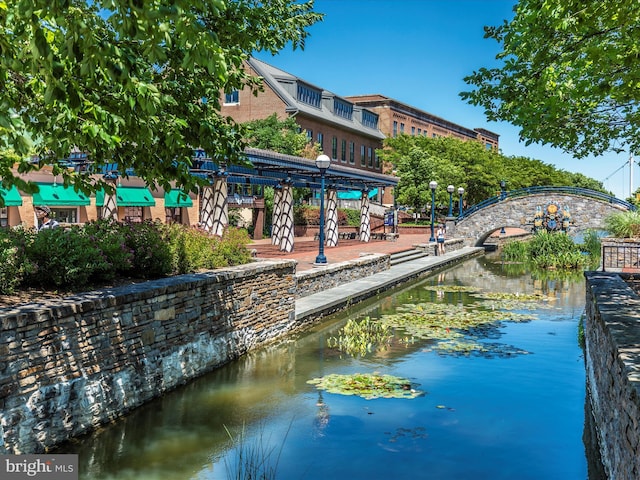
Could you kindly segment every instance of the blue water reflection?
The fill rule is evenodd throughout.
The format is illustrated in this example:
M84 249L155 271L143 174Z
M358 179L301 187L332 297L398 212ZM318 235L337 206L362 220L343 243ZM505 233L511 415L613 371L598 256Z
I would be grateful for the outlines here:
M578 324L584 309L584 284L579 276L569 279L542 280L506 271L500 263L482 256L360 305L296 337L248 355L139 410L120 422L74 445L65 446L65 451L80 453L81 479L227 479L237 469L239 453L267 459L278 479L324 480L329 479L542 479L583 480L588 478L586 456L582 438L585 415L585 378L582 354L577 341ZM393 312L399 305L426 302L467 305L477 300L467 292L440 292L424 288L438 284L475 286L487 292L544 293L550 301L532 310L537 319L521 323L502 322L483 342L514 346L528 354L496 355L458 355L437 353L429 341L395 342L389 349L357 358L327 347L327 339L335 334L348 318L378 317ZM328 373L380 372L407 378L426 394L415 399L366 399L322 392L306 381ZM241 453L228 436L246 439Z

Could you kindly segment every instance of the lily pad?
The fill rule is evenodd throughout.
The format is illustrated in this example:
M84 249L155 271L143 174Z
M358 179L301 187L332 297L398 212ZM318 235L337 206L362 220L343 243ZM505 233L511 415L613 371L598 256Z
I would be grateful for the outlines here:
M323 377L308 380L307 383L314 385L319 389L332 393L344 395L355 395L366 399L387 398L398 398L411 399L423 395L425 393L415 389L414 386L408 379L387 375L355 373L350 375L334 374L330 374Z

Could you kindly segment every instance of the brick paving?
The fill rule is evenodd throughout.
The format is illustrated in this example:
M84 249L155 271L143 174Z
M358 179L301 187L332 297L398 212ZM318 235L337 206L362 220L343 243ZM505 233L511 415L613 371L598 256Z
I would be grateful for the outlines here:
M324 253L329 264L341 262L358 258L361 253L377 253L390 254L410 250L417 244L428 243L429 235L417 234L402 234L395 241L379 240L372 240L368 243L357 240L339 240L337 247L325 247ZM257 251L257 258L266 259L293 259L298 261L297 271L302 271L314 268L314 264L319 248L319 242L311 237L295 237L294 242L294 252L281 252L278 247L271 244L271 239L266 239L254 241L248 247Z

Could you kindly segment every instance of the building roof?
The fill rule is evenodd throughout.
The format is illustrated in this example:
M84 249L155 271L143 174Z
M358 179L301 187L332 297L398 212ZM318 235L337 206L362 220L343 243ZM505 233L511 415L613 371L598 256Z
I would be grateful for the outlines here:
M196 174L205 175L212 173L226 173L228 183L245 184L256 184L276 186L284 182L289 182L295 187L317 189L321 187L321 175L313 160L259 149L249 148L244 151L251 165L246 166L236 165L230 165L223 167L216 164L201 151L204 156L195 158L201 158L202 162ZM324 176L327 187L335 188L340 191L351 190L367 191L376 188L392 187L397 185L399 181L398 177L365 170L356 169L346 166L333 163L326 171Z
M404 103L386 96L379 94L368 94L366 95L356 95L344 97L348 100L360 105L373 108L386 106L410 116L458 133L472 139L476 139L478 133L498 140L499 135L488 130L480 128L472 129L468 128Z
M247 62L251 67L275 93L285 103L287 112L296 115L302 114L324 123L336 125L344 129L351 130L363 135L382 140L387 136L377 128L372 128L362 123L362 111L367 109L354 104L347 97L341 97L334 93L324 89L255 58L251 57ZM318 108L298 100L297 90L299 85L307 86L321 93L322 99ZM335 99L353 106L353 115L350 119L337 115L333 110ZM373 115L378 116L373 110L369 112Z

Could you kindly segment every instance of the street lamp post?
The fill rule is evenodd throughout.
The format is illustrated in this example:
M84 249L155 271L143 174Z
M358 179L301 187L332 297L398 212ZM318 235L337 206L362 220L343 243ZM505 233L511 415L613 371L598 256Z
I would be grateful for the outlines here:
M455 189L454 185L448 185L447 190L449 194L449 206L448 217L452 217L453 215L453 209L452 211L453 206L452 199L452 195Z
M431 189L431 227L430 231L431 235L429 241L434 243L435 239L434 225L435 219L435 191L437 187L437 182L432 180L429 184L429 188Z
M501 192L501 200L504 200L506 197L506 182L505 180L501 180L500 184ZM500 232L500 234L506 234L506 231L504 226L502 226Z
M463 212L463 195L465 191L463 187L459 187L458 189L459 201L459 216L462 216Z
M327 259L324 254L324 247L325 235L324 228L325 218L324 205L325 183L325 176L326 170L330 167L331 161L327 155L323 154L317 157L315 163L320 172L321 180L320 205L320 214L319 237L319 250L315 262L317 264L327 264Z

